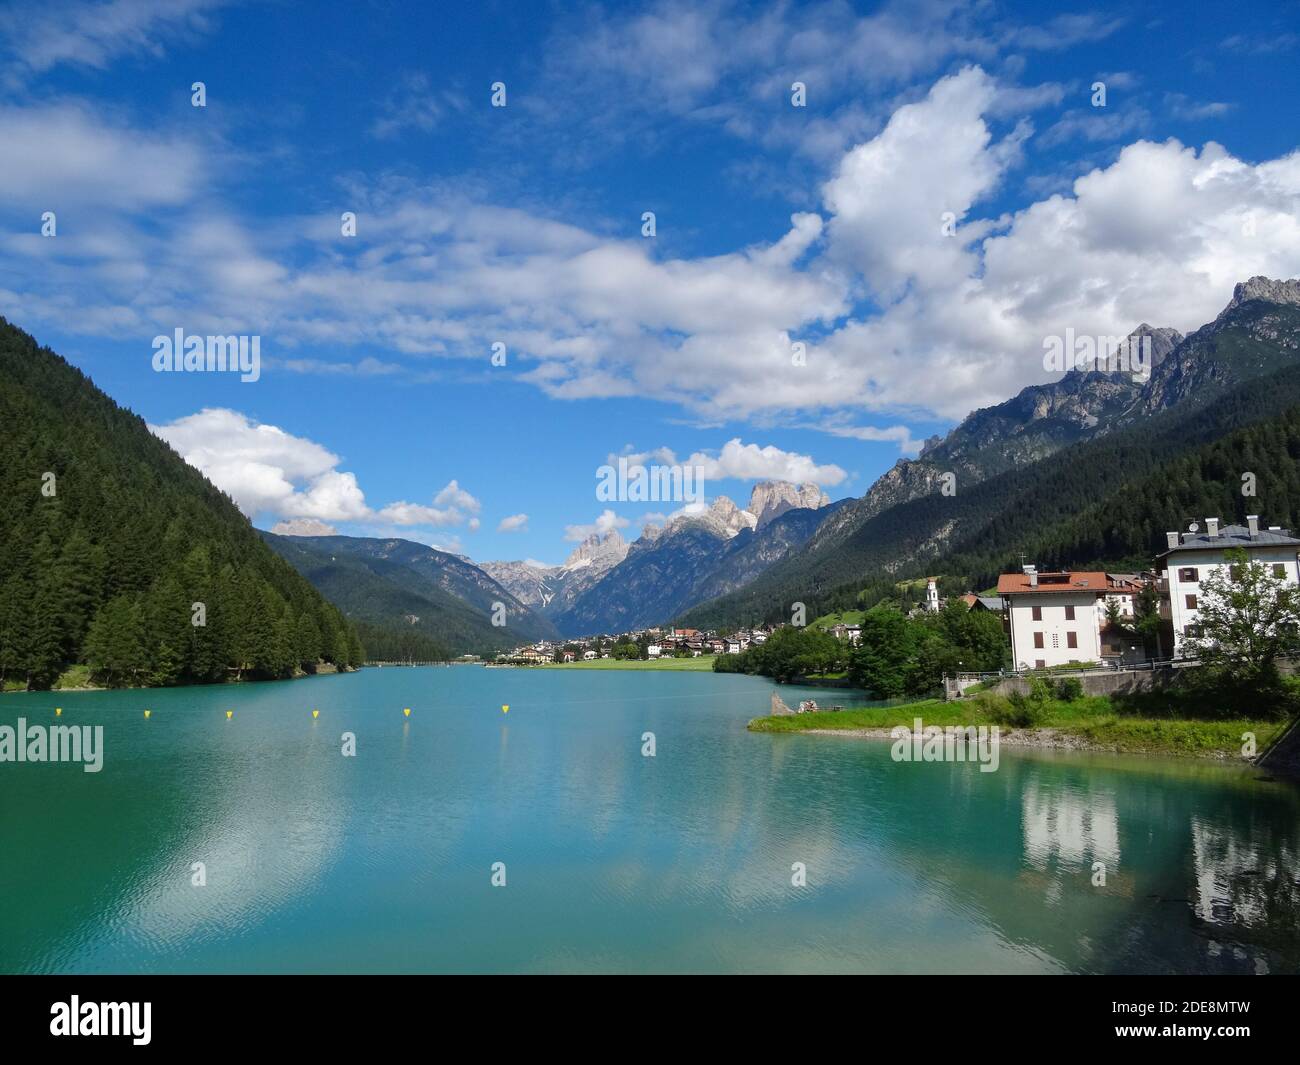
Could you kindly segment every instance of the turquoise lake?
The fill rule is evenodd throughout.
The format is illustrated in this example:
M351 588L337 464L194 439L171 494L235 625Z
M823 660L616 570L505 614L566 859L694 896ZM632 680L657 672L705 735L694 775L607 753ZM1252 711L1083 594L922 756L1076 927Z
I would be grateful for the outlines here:
M143 691L3 695L0 724L41 724L104 725L104 769L93 774L74 764L0 764L0 972L961 972L1298 972L1300 968L1300 790L1244 767L1189 761L1002 749L999 770L982 774L973 764L893 763L888 743L839 737L749 734L744 722L767 711L772 685L758 678L700 673L485 669L465 666L374 670L281 683ZM341 756L343 732L356 735L356 757ZM1106 863L1106 885L1093 886L1093 862ZM643 733L654 732L656 756L642 756ZM806 866L807 886L792 886L793 864ZM205 864L206 886L192 884L194 862ZM505 863L505 886L493 886L493 863ZM789 704L806 694L781 689Z

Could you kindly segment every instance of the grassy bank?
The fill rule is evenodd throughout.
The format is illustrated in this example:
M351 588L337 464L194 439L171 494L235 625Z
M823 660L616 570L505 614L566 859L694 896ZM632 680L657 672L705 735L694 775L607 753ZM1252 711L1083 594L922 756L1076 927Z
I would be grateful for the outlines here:
M748 724L752 732L860 731L887 730L899 725L911 727L915 718L920 717L925 725L999 725L1006 735L1013 730L1031 741L1036 735L1048 747L1056 737L1070 737L1072 742L1058 744L1134 753L1156 753L1208 757L1240 757L1243 733L1252 732L1260 751L1285 725L1277 720L1239 719L1211 721L1170 717L1151 717L1128 713L1105 697L1082 697L1070 701L1046 700L1027 709L1015 707L1002 697L983 696L950 702L932 699L890 707L874 707L828 713L756 718Z
M596 659L589 661L576 661L572 663L554 663L544 664L539 668L579 670L647 670L670 671L697 671L708 672L712 670L715 656L703 656L698 658L664 658L649 660Z

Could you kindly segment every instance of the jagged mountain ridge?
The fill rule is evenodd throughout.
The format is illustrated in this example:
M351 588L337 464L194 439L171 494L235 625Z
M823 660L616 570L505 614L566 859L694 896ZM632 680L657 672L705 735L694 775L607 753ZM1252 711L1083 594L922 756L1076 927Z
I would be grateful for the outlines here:
M626 558L561 614L552 616L562 632L571 636L623 631L663 623L707 598L745 586L792 549L801 545L824 518L824 509L797 508L785 510L759 528L756 522L732 531L748 512L737 510L729 499L720 496L704 513L676 517L663 528L649 527L631 546Z
M808 536L820 521L817 511L829 505L828 496L816 484L768 480L754 485L747 509L740 509L729 496L719 495L708 505L690 504L661 525L647 525L634 543L627 543L616 530L587 537L559 567L544 567L524 561L479 563L481 569L503 585L522 602L555 621L565 635L577 636L663 622L670 616L665 611L683 609L706 598L743 586ZM650 571L680 587L646 593L643 576ZM639 603L624 601L630 596L639 597ZM781 520L795 511L799 515L787 521ZM633 568L621 569L630 560Z
M493 561L478 563L479 568L504 587L521 602L545 616L561 613L580 595L598 582L628 554L629 545L616 528L604 533L593 533L580 542L562 565L548 567L525 561Z
M916 460L901 459L860 497L834 515L810 539L807 550L830 547L877 514L902 503L938 491L946 474L952 473L958 491L1012 468L1035 462L1067 446L1104 434L1134 409L1143 394L1143 382L1130 374L1095 371L1070 370L1058 381L1028 386L1006 402L974 411L937 443L927 445ZM1152 363L1158 369L1184 337L1172 328L1154 328L1144 323L1128 335L1129 339L1150 337Z

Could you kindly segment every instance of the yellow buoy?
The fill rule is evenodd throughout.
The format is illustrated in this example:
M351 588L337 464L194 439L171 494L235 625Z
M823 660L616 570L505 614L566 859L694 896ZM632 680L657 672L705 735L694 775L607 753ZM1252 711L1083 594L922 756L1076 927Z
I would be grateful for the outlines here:
M319 709L312 709L312 716L314 719L319 717Z
M56 708L55 710L56 716L61 716L62 712L62 708Z
M229 719L233 717L233 710L227 710L226 713L226 718Z
M147 720L151 715L151 710L145 709L143 712L144 716Z
M409 717L411 713L411 709L408 707L403 709L404 716Z
M508 713L509 707L507 703L506 705L502 705L502 712L504 713Z

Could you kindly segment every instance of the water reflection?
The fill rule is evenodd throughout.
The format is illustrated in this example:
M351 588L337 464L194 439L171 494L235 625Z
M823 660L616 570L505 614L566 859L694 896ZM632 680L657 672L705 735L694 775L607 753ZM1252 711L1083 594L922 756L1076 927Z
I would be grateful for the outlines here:
M743 721L766 708L768 687L752 678L640 674L397 669L238 691L239 713L227 723L228 688L151 693L154 717L145 724L130 692L61 697L68 718L100 713L106 724L107 765L101 774L0 770L0 912L0 971L595 971L1294 972L1300 959L1300 806L1295 788L1221 765L1004 749L999 771L985 775L975 766L892 762L888 744L832 737L747 734ZM500 859L509 866L508 888L489 886L489 865ZM0 720L11 720L34 699L0 700ZM190 862L207 862L208 887L190 886ZM357 758L340 757L341 731L357 734ZM656 733L656 757L641 754L645 731ZM807 887L791 884L794 862L807 868ZM1105 863L1105 884L1094 884L1093 863Z

